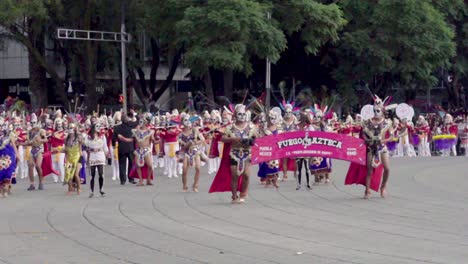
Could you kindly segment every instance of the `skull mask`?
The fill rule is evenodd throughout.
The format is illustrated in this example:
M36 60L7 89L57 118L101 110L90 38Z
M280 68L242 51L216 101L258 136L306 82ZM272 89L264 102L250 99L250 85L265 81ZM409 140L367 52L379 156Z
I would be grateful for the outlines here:
M63 128L63 121L61 119L57 119L55 122L55 129L58 130L62 130Z
M182 121L184 127L191 127L191 123L189 117L187 116L185 116Z
M270 124L274 125L278 124L280 120L279 121L279 117L277 113L273 111L270 111L269 114L269 118Z
M237 106L236 104L235 111L236 121L241 122L246 122L247 119L247 115L246 110L244 105L238 104Z
M287 104L285 107L285 112L284 117L289 119L290 118L292 117L293 113L293 108L291 104Z

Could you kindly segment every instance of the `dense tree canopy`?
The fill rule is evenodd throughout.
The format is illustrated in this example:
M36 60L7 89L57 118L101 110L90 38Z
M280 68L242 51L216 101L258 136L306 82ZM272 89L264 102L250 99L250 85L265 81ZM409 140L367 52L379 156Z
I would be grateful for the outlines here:
M431 86L450 75L452 81L447 91L459 99L454 104L459 104L461 87L466 83L468 44L467 8L463 0L408 0L404 1L382 0L378 1L356 0L331 1L327 0L152 0L104 1L86 0L81 1L63 0L2 0L0 4L0 25L3 31L1 36L16 40L24 45L30 53L30 88L38 95L33 103L37 107L46 105L48 100L44 96L46 73L53 79L58 96L65 103L67 99L63 82L73 78L82 82L89 97L87 110L94 110L99 100L95 90L97 75L105 73L120 77L120 48L118 44L60 41L54 38L57 27L120 31L121 3L125 5L127 31L134 36L127 55L129 83L145 106L157 101L171 85L177 67L183 65L191 69L190 75L194 87L201 88L212 101L219 95L232 96L232 90L247 89L260 92L264 85L265 57L273 60L273 85L291 79L310 89L311 93L324 93L340 97L343 104L356 103L354 89L359 84L365 84L375 91L384 94L390 93L390 88L395 87L413 91ZM60 76L46 56L46 39L54 44L52 48L57 58L66 67L65 76ZM156 74L163 63L169 68L169 74L164 82L156 83ZM145 57L146 51L142 47L149 47L150 58ZM145 66L150 68L149 76L144 70ZM322 95L313 98L326 98Z

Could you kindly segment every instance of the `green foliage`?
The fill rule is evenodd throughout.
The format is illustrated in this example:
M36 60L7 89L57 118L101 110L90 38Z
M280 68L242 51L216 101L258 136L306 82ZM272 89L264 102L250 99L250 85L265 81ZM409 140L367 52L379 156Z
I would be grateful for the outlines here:
M250 59L253 55L262 58L268 57L275 62L279 57L281 52L286 48L286 40L284 34L275 26L275 22L268 19L267 14L270 10L268 5L249 0L221 0L219 1L208 1L190 6L185 10L183 19L178 21L176 29L180 37L180 41L186 48L185 60L187 64L191 67L195 74L203 74L211 67L218 69L228 69L248 74L252 73Z
M335 42L339 40L339 32L347 22L343 17L343 13L337 4L333 4L325 5L312 0L274 0L274 16L279 22L280 27L289 35L291 35L296 32L299 32L302 40L306 43L305 49L307 53L315 54L322 45L329 41Z
M387 88L397 81L404 85L415 84L430 85L435 83L436 79L433 74L436 69L449 66L449 61L455 54L454 32L441 13L428 0L413 0L397 1L389 0L373 1L348 0L339 2L349 22L343 33L342 39L337 49L339 60L335 72L335 76L342 86L346 86L359 80L363 80L374 85L373 89ZM375 87L375 78L382 80L379 87Z

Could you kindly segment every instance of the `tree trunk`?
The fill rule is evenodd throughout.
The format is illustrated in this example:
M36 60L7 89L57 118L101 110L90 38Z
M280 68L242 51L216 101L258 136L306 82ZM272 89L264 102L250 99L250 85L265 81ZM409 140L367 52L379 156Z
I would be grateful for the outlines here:
M231 101L233 101L233 77L234 75L232 70L224 70L223 72L224 96L225 96Z
M214 97L213 87L211 75L209 69L206 74L202 77L205 77L203 78L205 89L205 91L207 98L213 102L215 102Z
M152 54L151 68L150 77L149 90L152 94L156 91L157 77L157 71L159 67L160 63L160 50L159 46L157 42L154 38L151 38L150 41L151 42Z
M39 108L43 108L47 107L48 103L48 91L46 75L46 70L35 60L32 52L28 52L29 68L30 81L29 82L30 95L32 110L34 111ZM33 17L29 21L28 29L28 33L27 37L32 45L32 48L36 49L40 56L44 57L45 53L45 34L43 28L35 27L30 26L34 23Z
M40 67L48 73L54 82L55 86L54 92L60 99L65 106L68 102L68 100L64 89L62 80L57 73L54 68L47 64L44 54L45 54L44 34L42 31L40 39L36 36L37 32L34 31L34 27L30 26L35 23L35 19L32 17L28 19L28 32L24 32L17 27L13 25L8 28L11 33L16 40L25 46L28 50L29 63L32 63L32 68L33 72L30 72L30 78L34 78L36 70L35 66ZM35 104L42 100L40 104L47 105L47 88L45 84L41 84L43 81L33 79L30 85L33 91L31 99L34 105ZM36 95L41 96L45 96L45 99L36 100ZM35 42L39 40L42 46L35 47L39 44ZM41 88L46 90L40 90Z
M146 89L146 86L142 87L142 83L146 84L146 82L144 79L144 74L143 76L143 80L141 79L142 77L141 75L139 81L137 81L136 75L134 71L133 70L129 70L128 73L129 78L129 82L134 89L135 92L138 98L143 105L146 110L148 110L148 97L143 93L144 89Z
M160 98L169 87L171 84L176 71L183 53L183 47L181 47L174 56L171 64L170 67L169 73L166 79L162 85L152 96L152 101L157 102L159 98Z

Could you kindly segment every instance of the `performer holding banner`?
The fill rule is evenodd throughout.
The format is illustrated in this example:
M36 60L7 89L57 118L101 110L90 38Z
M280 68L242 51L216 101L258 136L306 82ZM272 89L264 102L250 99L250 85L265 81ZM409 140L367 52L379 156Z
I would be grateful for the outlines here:
M294 108L294 102L291 103L283 101L282 106L285 113L283 118L281 131L284 133L297 130L297 126L298 122L297 118L293 115L294 111L300 110ZM297 178L296 171L296 163L294 159L285 158L280 161L280 169L283 173L283 181L288 179L288 171L293 171L295 179Z
M331 163L331 159L323 157L317 156L319 157L311 157L309 161L309 168L312 175L314 175L314 184L316 185L320 183L323 178L325 179L325 183L330 183ZM312 126L314 131L323 131L321 132L331 131L338 132L339 128L337 126L337 118L335 113L335 117L333 125L335 127L328 127L324 120L324 116L328 108L328 105L321 109L319 105L314 105L314 116L312 120Z
M279 173L279 160L276 159L260 163L259 166L258 176L262 179L265 184L265 188L273 184L273 186L277 188L279 187L277 182ZM263 135L275 135L282 132L277 126L281 121L281 108L276 107L271 109L268 116L267 127L262 130L264 131L259 131L259 133L263 133Z

